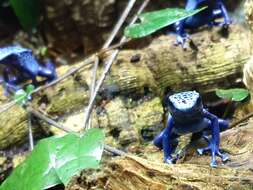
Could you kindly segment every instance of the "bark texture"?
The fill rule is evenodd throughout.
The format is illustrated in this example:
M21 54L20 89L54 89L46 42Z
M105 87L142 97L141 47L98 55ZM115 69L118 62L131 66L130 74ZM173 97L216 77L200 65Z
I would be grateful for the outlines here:
M162 163L162 151L155 149L152 144L148 149L145 155L147 159L129 155L125 157L121 157L114 159L105 165L103 170L92 176L88 177L85 172L80 176L72 181L67 189L69 190L80 189L102 189L115 190L119 189L124 190L144 190L148 189L153 190L181 189L206 190L214 190L232 189L230 190L242 189L249 190L253 188L252 156L253 156L252 142L253 130L253 124L249 122L248 126L232 129L225 132L222 135L221 145L222 149L230 154L230 160L224 166L220 166L217 168L210 168L209 164L210 160L210 155L200 156L195 153L188 153L184 158L184 164L167 165ZM96 178L93 176L99 176Z
M113 25L116 23L128 1L129 0L65 0L61 1L53 0L41 0L42 4L45 10L45 18L42 26L48 40L55 48L55 50L69 53L75 50L79 50L83 48L86 53L92 52L101 47L107 36L112 29ZM168 1L160 0L155 1L150 3L146 10L149 11L170 7L184 7L186 1L180 0L181 1L175 0ZM226 5L230 10L235 10L242 0L236 1L229 0L225 1ZM142 3L142 1L136 1L136 9ZM130 15L135 14L133 10Z

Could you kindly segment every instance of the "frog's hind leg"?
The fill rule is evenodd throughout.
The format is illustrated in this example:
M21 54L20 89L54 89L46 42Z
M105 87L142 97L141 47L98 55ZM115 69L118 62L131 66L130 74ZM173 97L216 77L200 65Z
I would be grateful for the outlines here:
M153 141L153 144L160 149L163 149L163 139L165 135L166 131L166 127L161 133L157 135ZM180 136L174 133L173 132L170 136L170 140L172 141L173 149L175 149L176 148L178 143L177 138Z
M25 79L23 77L19 76L12 76L10 75L11 71L8 67L4 68L3 73L4 88L4 95L7 96L10 94L8 93L14 93L18 90L22 88L18 85L18 84L22 83Z
M208 136L209 135L208 132L205 131L203 134L203 138L207 141L208 145L207 147L203 148L201 148L197 149L198 154L202 155L206 152L212 152L212 159L211 166L213 167L217 167L217 164L215 158L216 155L221 158L222 161L225 162L228 160L229 160L229 158L228 154L222 154L220 151L220 150L215 149L214 143L212 141ZM229 124L228 121L222 119L218 119L218 120L220 131L224 131L224 130L228 129ZM210 122L210 126L211 128L211 124ZM216 151L211 151L214 150Z
M213 167L217 167L217 164L215 158L216 155L221 158L222 162L225 162L229 160L229 156L226 154L221 153L220 150L213 151L211 150L216 148L213 145L213 143L210 143L208 146L208 147L197 149L198 154L202 155L206 152L211 151L212 153L212 159L211 166Z
M218 118L219 127L221 132L227 130L229 127L229 122L227 120L219 119Z
M223 26L227 27L230 23L231 25L231 20L226 9L224 3L219 0L218 4L217 5L216 10L215 8L212 12L212 16L213 20L211 23L212 23L212 26ZM220 18L224 18L224 22L215 22L215 19L219 19Z
M227 120L221 119L219 117L218 121L220 132L227 130L229 127L229 122ZM206 130L208 131L203 131L202 134L202 136L207 143L210 143L210 137L209 139L210 131ZM211 127L211 123L209 119L208 122L209 127Z

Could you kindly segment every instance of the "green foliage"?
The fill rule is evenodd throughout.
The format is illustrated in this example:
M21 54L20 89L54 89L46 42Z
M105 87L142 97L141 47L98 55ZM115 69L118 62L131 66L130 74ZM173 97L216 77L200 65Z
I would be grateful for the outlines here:
M33 28L38 24L40 15L40 5L39 0L10 0L10 3L15 13L18 18L20 23L25 30L29 30Z
M13 172L10 177L5 180L0 188L0 190L40 190L49 188L62 183L67 184L72 176L78 174L81 170L89 168L98 168L102 155L104 144L104 135L102 131L98 129L91 129L83 135L79 135L72 133L66 135L62 137L52 137L42 140L37 144L32 152L23 163L18 166Z
M232 89L226 89L228 90L218 89L216 91L216 95L221 98L226 99L228 99L234 101L242 101L248 97L249 95L249 91L247 89L239 88L236 88Z
M25 104L30 97L31 94L35 88L33 85L30 84L27 86L25 91L22 89L19 90L15 93L14 98L15 102L20 105L21 105Z
M125 28L124 34L126 37L133 38L140 38L146 36L155 32L160 29L172 24L176 22L191 16L205 9L207 7L205 7L191 11L186 11L185 9L175 8L169 8L157 11L152 12L144 13L138 16L140 17L141 23L134 24Z

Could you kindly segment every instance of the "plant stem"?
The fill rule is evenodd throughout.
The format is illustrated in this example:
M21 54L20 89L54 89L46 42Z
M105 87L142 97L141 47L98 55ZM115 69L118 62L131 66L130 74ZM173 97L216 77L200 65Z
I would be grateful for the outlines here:
M42 90L44 90L50 87L55 85L60 82L72 75L74 74L83 68L91 64L92 64L93 60L94 60L94 56L99 56L97 57L104 55L105 53L114 49L122 47L122 46L132 40L129 39L125 41L126 42L116 44L106 49L103 49L96 53L92 55L86 57L84 61L80 66L76 67L74 67L68 71L63 75L59 77L55 80L50 83L47 84L39 87L34 90L31 94L31 95L36 93ZM13 100L0 107L0 114L6 111L7 111L15 105L16 105L16 101L14 100Z
M253 118L253 112L252 112L248 114L242 118L232 123L231 124L229 127L229 129L233 128L245 121L251 118L252 116Z
M105 78L111 67L113 63L119 52L119 49L115 50L111 55L111 56L107 62L104 70L102 74L97 83L97 85L95 89L94 94L91 98L91 100L88 105L86 110L84 123L84 127L86 126L89 120L92 109L94 105L95 99L99 90L101 87ZM130 23L130 25L134 24L138 18L138 16L145 8L149 2L151 0L145 0L142 4L137 12L132 19ZM120 41L120 43L124 43L127 39L125 36L123 36Z
M58 123L52 119L42 114L38 111L32 108L33 107L28 107L29 111L36 117L42 120L55 127L63 131L68 132L68 133L73 132L72 130L65 127Z
M105 49L109 47L116 36L121 27L125 21L130 12L134 5L136 1L137 0L129 0L129 1L125 9L117 23L111 33L109 37L103 46L102 49ZM92 96L94 95L96 84L96 77L99 61L98 55L95 59L95 61L92 74L92 79L90 91L90 97L89 104L92 100ZM87 125L85 124L84 128L89 129L91 126L91 118L92 113L91 113L87 123L88 123Z
M30 151L32 151L34 147L34 141L32 129L32 115L30 111L27 111L28 117L28 129L29 137Z
M74 132L74 131L58 123L52 119L48 117L43 114L42 114L38 111L34 109L30 106L28 106L27 109L28 111L38 118L55 127L68 133ZM126 153L122 151L108 145L105 145L104 147L106 151L112 153L114 155L123 156L121 155L126 155Z

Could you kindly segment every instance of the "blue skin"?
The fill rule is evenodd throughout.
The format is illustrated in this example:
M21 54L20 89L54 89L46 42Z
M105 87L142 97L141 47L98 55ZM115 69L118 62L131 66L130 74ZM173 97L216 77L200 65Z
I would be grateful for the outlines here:
M45 67L40 65L32 53L31 49L26 49L20 46L8 46L6 47L0 48L0 64L3 64L5 67L3 71L3 80L5 84L6 88L6 93L10 92L14 92L20 89L20 84L28 80L32 80L32 84L36 86L39 84L35 77L39 76L45 78L47 78L42 82L50 82L55 79L57 78L54 65L48 60L49 61L46 61ZM15 71L16 75L10 74L14 72L12 71Z
M193 30L205 25L214 26L223 26L228 27L229 24L231 24L231 21L225 6L222 1L223 0L187 0L187 3L185 9L188 11L194 10L203 7L207 6L207 8L199 13L180 21L174 24L174 27L177 34L177 44L179 44L184 45L184 44L188 37L188 35L185 31L185 29L188 29ZM216 22L215 20L219 18L224 18L224 22L220 23Z
M208 146L206 148L198 149L198 153L202 155L205 151L210 151L212 156L211 163L211 167L217 167L216 155L221 157L222 161L227 161L229 157L225 154L222 154L219 149L220 139L220 131L227 129L229 125L227 121L220 119L203 108L200 96L196 91L191 91L187 92L183 92L175 94L169 97L168 104L169 102L169 110L171 115L168 118L167 126L159 135L155 137L154 141L154 145L161 149L163 149L164 153L164 163L172 164L175 160L171 155L173 151L176 147L175 143L174 143L179 136L191 133L195 136L201 136L205 138L208 142ZM205 134L211 131L211 140Z

